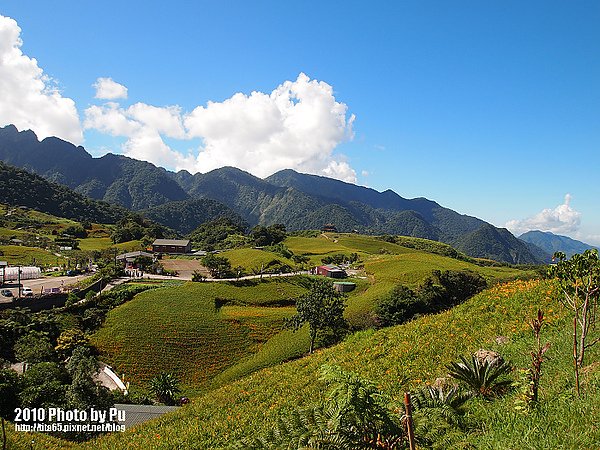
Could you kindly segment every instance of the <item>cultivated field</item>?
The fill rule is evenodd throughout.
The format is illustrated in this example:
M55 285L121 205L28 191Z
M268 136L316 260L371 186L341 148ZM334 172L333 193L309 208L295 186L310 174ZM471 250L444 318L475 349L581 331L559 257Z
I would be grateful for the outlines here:
M219 373L244 358L256 353L266 341L280 331L284 317L294 314L294 307L268 307L281 302L288 303L306 290L294 280L286 279L259 283L241 282L239 286L229 283L189 283L180 287L160 288L142 293L129 302L110 312L104 325L92 338L92 342L100 350L102 357L112 364L132 382L144 384L155 375L163 371L174 371L189 389L199 389ZM240 305L254 305L251 307L240 307Z

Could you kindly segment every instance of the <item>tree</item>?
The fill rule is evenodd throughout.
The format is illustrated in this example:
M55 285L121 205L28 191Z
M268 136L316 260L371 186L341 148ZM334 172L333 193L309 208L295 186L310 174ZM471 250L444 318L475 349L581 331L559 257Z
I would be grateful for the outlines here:
M14 410L19 404L18 400L19 386L19 377L12 369L0 369L0 416L2 431L3 449L6 449L6 444L5 419L12 419L14 415Z
M232 274L232 270L230 261L226 257L222 257L216 256L212 254L209 254L202 259L202 265L205 266L210 273L213 278L226 278Z
M259 246L268 246L276 244L284 240L286 236L286 230L285 225L281 224L276 224L266 227L258 225L252 229L250 233L250 237L253 241L254 245Z
M72 328L63 331L57 339L57 344L55 349L61 356L66 357L70 355L76 347L81 346L88 346L88 340L83 331L78 328Z
M561 301L571 312L573 316L573 356L577 395L580 396L580 388L579 371L583 365L586 350L600 341L600 336L596 336L588 342L588 335L590 331L597 331L595 327L600 293L600 262L597 249L587 250L582 254L575 254L567 261L565 253L559 252L554 254L553 259L558 261L556 265L550 267L548 274L557 279L562 293Z
M16 358L20 361L30 363L35 363L53 360L55 356L54 350L50 340L45 333L37 331L32 331L18 339L14 347Z
M297 313L286 321L287 326L295 330L299 329L307 322L310 328L310 344L309 353L313 352L317 337L328 331L339 335L339 333L347 328L347 323L343 317L343 313L345 308L345 297L334 289L333 284L330 280L320 279L313 282L308 293L299 298L296 304Z
M22 377L23 389L20 394L21 407L40 408L59 407L64 408L66 405L66 396L70 381L68 373L61 364L53 362L44 362L31 365Z
M397 325L405 322L410 319L416 314L420 314L426 312L426 304L409 288L403 285L399 284L386 296L378 303L375 310L379 325L383 327Z
M158 401L167 405L174 405L176 395L180 393L179 380L171 373L163 372L151 379L150 385L150 389Z

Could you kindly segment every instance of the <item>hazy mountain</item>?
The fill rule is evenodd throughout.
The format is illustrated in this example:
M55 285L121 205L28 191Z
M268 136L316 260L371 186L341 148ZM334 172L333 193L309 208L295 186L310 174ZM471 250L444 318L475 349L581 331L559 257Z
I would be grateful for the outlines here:
M541 262L546 262L549 256L538 252L539 256L533 255L530 249L530 245L518 239L506 229L502 228L497 228L489 224L486 224L476 231L466 234L455 241L456 248L471 256L475 256L485 258L508 262L515 264L535 264Z
M556 235L550 232L544 232L537 230L533 231L529 231L519 236L519 239L535 245L551 255L559 251L564 252L569 257L577 253L582 253L586 250L596 248L598 248L593 246L566 236Z
M239 169L231 167L220 168L204 174L191 174L184 170L174 173L148 163L117 155L108 154L100 158L92 158L84 149L56 138L47 138L40 142L32 131L18 132L14 126L0 127L0 159L66 185L90 197L115 203L137 210L143 210L147 216L182 233L192 230L204 221L225 215L239 215L248 225L282 223L290 230L319 229L326 223L334 223L339 231L356 231L369 234L394 234L426 238L450 244L469 255L514 263L543 261L547 258L543 251L515 238L506 230L498 229L477 218L460 214L425 198L405 199L389 189L383 192L320 176L303 174L290 170L282 170L265 179L261 179ZM212 199L218 203L194 200L199 199Z
M54 137L46 138L40 142L34 132L30 131L19 132L14 126L10 125L0 129L0 159L6 163L38 174L49 180L65 185L89 197L114 203L136 210L150 207L177 200L183 200L189 197L179 184L162 168L158 168L151 163L140 161L119 155L108 154L100 158L94 158L81 147Z

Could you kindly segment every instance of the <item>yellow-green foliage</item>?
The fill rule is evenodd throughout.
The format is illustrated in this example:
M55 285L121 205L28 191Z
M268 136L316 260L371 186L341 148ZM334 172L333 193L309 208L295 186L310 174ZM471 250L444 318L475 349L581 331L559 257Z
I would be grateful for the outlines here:
M8 245L9 246L0 246L0 251L4 252L0 259L6 261L11 265L30 265L47 266L65 263L65 259L57 256L43 249L32 247Z
M564 314L559 308L551 283L536 281L517 281L497 286L482 293L458 307L440 314L420 318L407 324L374 332L370 331L357 333L338 346L320 351L311 356L282 365L266 369L194 399L191 404L156 421L141 425L123 434L117 433L86 444L89 448L104 449L221 448L236 438L257 433L270 427L281 410L311 404L320 398L324 389L318 380L318 370L323 363L335 364L374 381L397 401L403 392L446 373L444 366L458 357L476 350L481 347L496 349L495 336L506 336L510 341L530 336L524 320L539 308L546 310L549 321L558 325Z
M291 280L279 280L271 282L246 282L242 287L226 283L188 283L180 287L162 288L145 292L108 314L105 324L90 340L100 350L102 357L115 366L120 373L124 372L127 379L143 383L162 371L174 371L187 387L197 388L228 367L256 352L264 342L280 330L284 317L293 314L293 308L253 307L241 307L225 306L218 310L214 307L216 298L234 303L258 305L290 300L306 291Z
M231 263L232 267L240 266L243 267L245 272L251 274L253 269L260 269L262 264L265 268L268 264L274 260L278 260L293 267L294 266L294 262L275 253L251 248L243 248L241 249L235 249L220 253L219 256L226 257Z
M29 234L28 232L21 230L16 230L8 228L2 227L0 227L0 238L7 239L15 238L19 239Z
M111 239L107 237L87 237L89 238L79 239L79 248L82 250L102 250L107 248L113 245Z

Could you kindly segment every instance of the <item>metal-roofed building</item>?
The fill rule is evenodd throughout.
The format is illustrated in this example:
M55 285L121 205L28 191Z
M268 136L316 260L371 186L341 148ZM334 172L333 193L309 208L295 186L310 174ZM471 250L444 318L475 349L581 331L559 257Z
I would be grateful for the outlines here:
M344 278L348 276L345 271L336 265L328 264L329 265L317 266L316 271L317 275L320 275L333 278Z
M163 239L157 239L152 243L152 248L154 253L186 254L191 252L191 244L190 240Z

